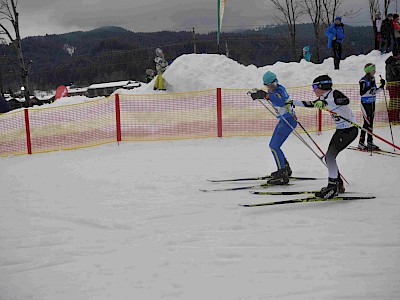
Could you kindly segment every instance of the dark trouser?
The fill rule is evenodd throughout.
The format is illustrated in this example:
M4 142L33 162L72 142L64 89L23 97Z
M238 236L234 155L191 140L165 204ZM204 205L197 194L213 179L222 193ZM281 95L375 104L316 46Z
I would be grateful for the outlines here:
M375 111L375 102L371 103L362 103L362 109L363 117L364 121L363 128L371 132L373 131L373 123ZM359 142L364 144L365 140L366 131L361 131L360 135L360 139ZM373 142L373 136L370 134L368 134L367 140L368 144Z
M399 50L400 48L400 37L396 38L394 38L394 43L393 50Z
M329 145L326 155L325 159L327 164L329 174L329 178L339 178L339 172L336 160L337 155L351 143L355 140L358 134L358 129L354 126L349 128L343 129L337 129L332 138Z
M335 40L332 42L333 56L334 60L334 64L335 70L338 70L342 54L342 44Z
M381 51L389 52L391 44L391 35L382 35L381 40Z

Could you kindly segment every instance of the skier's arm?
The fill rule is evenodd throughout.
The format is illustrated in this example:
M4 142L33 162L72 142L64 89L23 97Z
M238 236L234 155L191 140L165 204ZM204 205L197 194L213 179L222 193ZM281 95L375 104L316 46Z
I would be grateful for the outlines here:
M350 102L349 98L342 93L342 92L336 90L334 91L333 92L333 100L334 104L339 105L348 105ZM329 103L330 101L328 100L327 102Z
M295 106L305 107L309 108L314 107L313 101L308 101L294 100L290 100L289 103ZM289 104L288 102L287 104Z

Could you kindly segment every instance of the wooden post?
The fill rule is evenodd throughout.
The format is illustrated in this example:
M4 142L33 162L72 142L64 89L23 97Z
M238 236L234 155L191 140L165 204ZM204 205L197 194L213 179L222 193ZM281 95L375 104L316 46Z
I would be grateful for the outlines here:
M121 128L121 120L120 109L120 105L119 94L115 94L115 100L116 118L116 124L117 140L118 144L122 141Z
M218 137L222 138L222 93L221 88L217 88L217 131Z
M29 116L28 109L24 109L25 121L26 132L27 150L28 154L32 154L32 150L31 137L30 129Z
M322 111L320 108L318 111L318 134L322 134Z

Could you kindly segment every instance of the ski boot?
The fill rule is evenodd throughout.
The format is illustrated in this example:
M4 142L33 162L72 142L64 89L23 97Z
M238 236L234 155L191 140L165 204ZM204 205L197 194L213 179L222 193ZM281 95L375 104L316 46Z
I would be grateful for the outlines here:
M380 150L380 148L372 142L368 142L367 145L368 152L369 151L375 151Z
M268 184L275 185L284 185L288 183L289 181L289 177L285 169L279 169L278 171L274 172L271 174L272 178L267 181Z
M285 163L284 170L288 173L286 174L290 177L292 175L292 171L290 167L289 163L285 158Z
M292 171L289 164L287 160L285 158L285 164L284 169L286 172L289 178L292 175ZM276 178L278 176L279 170L278 171L272 172L271 175L272 178Z
M367 150L367 146L364 144L365 143L360 141L357 148L361 150Z
M338 185L338 193L341 194L345 192L344 182L343 181L340 174L338 174L338 179L337 177Z
M315 196L321 198L333 198L337 196L339 191L338 186L339 186L339 182L337 178L329 178L328 180L328 184L327 186L322 188L321 191L315 193Z

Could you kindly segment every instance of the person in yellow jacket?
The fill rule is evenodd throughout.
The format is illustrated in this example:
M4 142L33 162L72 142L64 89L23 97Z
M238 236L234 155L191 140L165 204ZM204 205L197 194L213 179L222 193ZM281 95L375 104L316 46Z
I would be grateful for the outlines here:
M163 51L159 48L158 47L155 51L156 55L155 59L157 75L154 85L154 90L166 90L165 85L165 81L162 75L165 71L169 63L165 60Z

